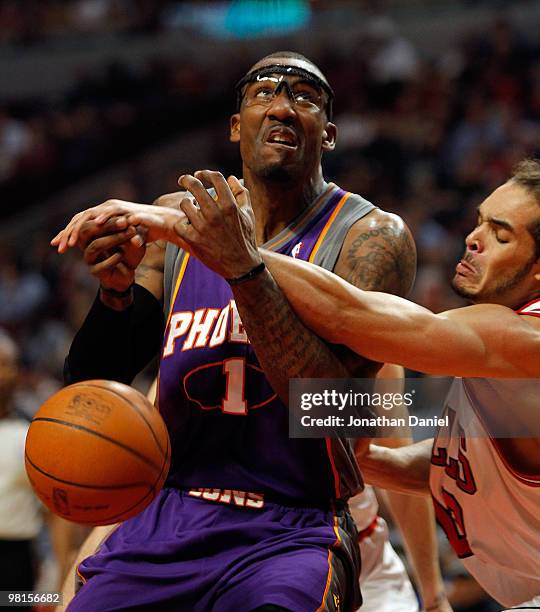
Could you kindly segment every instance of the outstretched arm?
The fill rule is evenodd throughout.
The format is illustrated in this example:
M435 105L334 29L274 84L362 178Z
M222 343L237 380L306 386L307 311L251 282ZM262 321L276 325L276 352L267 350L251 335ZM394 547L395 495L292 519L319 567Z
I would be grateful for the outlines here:
M125 215L120 221L122 230L131 225L144 225L147 230L147 240L165 239L178 244L226 279L241 277L260 264L261 258L255 243L253 218L247 190L232 176L227 182L220 173L205 171L181 178L181 185L191 192L198 206L185 197L180 203L181 212L116 201L112 201L83 213L92 217L96 223L104 223L111 215ZM268 271L264 271L256 277L240 284L233 284L234 297L244 325L261 364L276 392L287 402L289 378L297 377L345 377L352 374L359 365L358 356L339 355L301 321ZM367 289L403 293L408 291L414 277L415 263L414 245L407 229L398 217L376 210L357 222L350 230L335 269L336 273ZM61 250L70 245L80 226L81 216L77 218L53 240ZM215 188L216 197L211 197L201 180Z
M433 439L429 439L410 445L394 448L390 448L372 443L367 445L367 449L360 450L358 444L356 456L366 482L371 485L396 492L424 496L430 495L429 482L430 462Z
M77 235L76 244L80 247L90 272L100 281L100 291L86 319L74 339L65 363L64 376L66 384L93 378L109 378L129 384L133 378L151 359L159 349L164 325L161 301L163 286L163 269L165 245L155 241L146 247L142 235L136 234L134 226L128 226L123 218L121 228L114 216L137 207L152 209L156 207L114 201L95 208L95 213L80 214L78 223L69 223L76 233L59 233L62 239ZM101 225L95 219L105 210L116 209ZM157 201L158 206L172 203Z
M355 352L375 361L397 363L414 370L441 375L488 377L540 377L540 319L516 315L511 309L500 305L490 304L476 305L436 314L405 299L384 293L362 291L320 268L310 264L265 251L263 257L276 281L303 322L329 342L345 344Z

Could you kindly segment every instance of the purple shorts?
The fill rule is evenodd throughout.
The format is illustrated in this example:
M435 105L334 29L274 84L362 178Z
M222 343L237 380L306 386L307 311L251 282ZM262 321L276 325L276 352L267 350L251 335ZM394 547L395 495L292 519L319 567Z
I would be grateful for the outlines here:
M261 509L245 508L206 501L175 489L165 489L145 511L124 523L109 536L94 555L84 560L79 567L79 572L85 582L69 606L69 612L103 612L111 610L169 610L192 612L248 612L268 603L296 612L331 610L342 612L355 609L360 603L358 589L359 557L354 524L347 510L329 511L310 508L293 508L266 502Z

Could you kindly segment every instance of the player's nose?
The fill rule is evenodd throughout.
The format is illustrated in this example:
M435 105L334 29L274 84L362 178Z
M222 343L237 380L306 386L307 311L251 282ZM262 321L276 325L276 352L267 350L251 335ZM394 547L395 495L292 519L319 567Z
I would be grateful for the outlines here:
M480 252L483 248L483 244L481 236L481 226L477 226L466 236L465 242L467 249L471 251Z
M295 116L296 112L293 101L292 101L286 88L283 88L275 94L267 110L267 116L270 118L274 118L280 120L289 119Z

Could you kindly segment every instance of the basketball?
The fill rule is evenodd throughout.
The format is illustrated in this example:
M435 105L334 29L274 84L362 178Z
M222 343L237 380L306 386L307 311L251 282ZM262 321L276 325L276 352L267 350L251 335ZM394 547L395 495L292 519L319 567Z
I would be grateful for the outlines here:
M105 380L90 380L71 385L60 390L43 403L33 419L26 437L25 460L27 475L38 497L54 513L70 521L92 525L107 525L130 518L145 508L160 491L168 472L170 461L170 442L166 427L158 411L145 396L127 385Z

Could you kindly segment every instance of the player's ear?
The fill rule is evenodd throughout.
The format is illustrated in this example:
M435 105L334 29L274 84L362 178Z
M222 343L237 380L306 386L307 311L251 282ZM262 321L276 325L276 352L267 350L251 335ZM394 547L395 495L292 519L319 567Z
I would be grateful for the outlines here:
M230 142L236 143L240 141L240 113L236 113L231 116L230 121Z
M337 128L335 124L328 122L325 127L323 131L322 148L323 151L331 151L335 149L336 140L337 136Z

